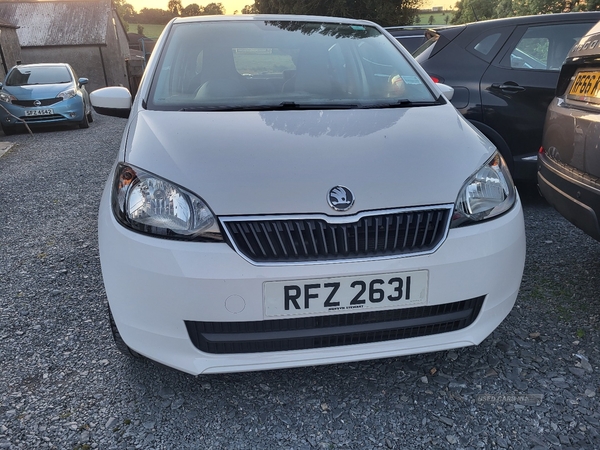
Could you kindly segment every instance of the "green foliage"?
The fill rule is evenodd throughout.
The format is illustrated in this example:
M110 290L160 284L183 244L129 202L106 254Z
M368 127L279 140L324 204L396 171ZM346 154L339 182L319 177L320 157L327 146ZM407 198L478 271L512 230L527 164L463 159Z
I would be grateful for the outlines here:
M309 14L371 20L383 26L404 25L412 24L423 0L294 0L255 0L253 7L256 12L266 14Z
M201 15L203 11L203 10L198 4L192 3L182 9L181 16L185 17L189 17Z
M140 26L144 33L139 33L149 38L154 39L158 38L164 29L164 25L160 24L151 24L143 23L137 24L133 23L131 26L139 30Z
M244 14L257 14L258 12L258 11L253 3L252 5L247 5L242 9L241 13Z
M222 15L225 13L225 9L221 3L210 3L205 6L202 14L200 15Z
M174 17L175 17L172 13L165 10L154 8L143 8L139 13L135 15L135 22L145 24L157 24L164 25L170 21Z
M517 16L556 13L573 11L600 10L600 0L459 0L456 4L456 12L451 23L458 24L487 19Z
M168 0L167 9L170 12L175 16L180 16L183 9L182 5L181 0Z

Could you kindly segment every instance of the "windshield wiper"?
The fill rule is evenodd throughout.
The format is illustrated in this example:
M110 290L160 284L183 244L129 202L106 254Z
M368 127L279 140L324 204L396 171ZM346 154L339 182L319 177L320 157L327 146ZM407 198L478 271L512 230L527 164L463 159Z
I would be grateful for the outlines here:
M299 103L291 101L285 101L281 103L272 105L257 104L259 105L206 105L182 108L180 111L269 111L292 110L312 110L335 109L352 109L360 107L356 104L340 103Z
M384 103L378 103L361 106L361 108L366 109L398 108L412 107L429 106L433 106L442 104L439 100L427 101L413 101L406 99L400 99L396 102Z

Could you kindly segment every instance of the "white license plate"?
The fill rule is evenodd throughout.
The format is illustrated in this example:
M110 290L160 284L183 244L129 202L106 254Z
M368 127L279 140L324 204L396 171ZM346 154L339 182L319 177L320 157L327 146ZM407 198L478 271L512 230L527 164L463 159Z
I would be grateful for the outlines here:
M53 109L36 109L34 110L26 110L25 113L26 116L39 116L50 115L54 114L54 113Z
M427 304L428 281L428 270L372 275L289 281L265 282L263 286L263 294L266 316L271 317L306 315L317 315L354 312L377 309L396 309L419 306Z

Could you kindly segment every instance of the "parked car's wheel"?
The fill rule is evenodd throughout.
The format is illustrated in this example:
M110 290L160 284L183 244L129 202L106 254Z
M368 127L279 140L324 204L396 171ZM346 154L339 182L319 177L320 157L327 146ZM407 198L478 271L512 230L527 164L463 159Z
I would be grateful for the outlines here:
M79 124L79 128L89 128L89 120L88 116L84 111L84 115L82 120Z
M16 132L15 131L13 127L9 127L2 125L2 129L4 133L6 136L11 135L12 135Z
M115 322L111 311L109 306L108 311L111 331L117 348L120 352L129 357L136 358L142 358L142 355L141 355L130 348L123 340L119 332Z
M87 115L88 122L91 123L94 121L92 112L90 109L90 111Z

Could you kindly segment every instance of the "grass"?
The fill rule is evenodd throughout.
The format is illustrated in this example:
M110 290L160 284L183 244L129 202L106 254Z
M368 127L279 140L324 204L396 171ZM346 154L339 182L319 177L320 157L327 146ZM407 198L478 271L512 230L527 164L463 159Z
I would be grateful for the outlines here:
M158 38L165 26L166 25L150 24L143 24L129 23L128 32L134 33L138 33L138 26L141 26L143 29L143 33L146 37L154 39Z
M441 12L420 12L418 15L420 22L415 21L414 25L429 25L430 18L433 17L433 21L432 21L431 25L444 25L448 24L449 25L453 17L453 12L449 11L445 11ZM446 17L449 20L446 23Z

